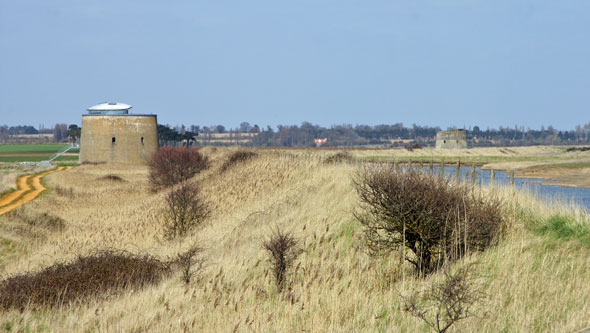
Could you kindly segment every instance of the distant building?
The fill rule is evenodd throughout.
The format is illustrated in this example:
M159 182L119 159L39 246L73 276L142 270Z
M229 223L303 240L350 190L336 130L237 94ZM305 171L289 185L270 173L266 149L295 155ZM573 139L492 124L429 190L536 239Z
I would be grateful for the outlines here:
M466 131L462 129L457 130L439 131L436 137L436 149L462 149L467 148L467 144Z
M104 163L144 164L158 149L157 115L129 114L129 110L133 106L121 103L103 103L87 108L88 114L82 116L82 129L80 141L80 163Z

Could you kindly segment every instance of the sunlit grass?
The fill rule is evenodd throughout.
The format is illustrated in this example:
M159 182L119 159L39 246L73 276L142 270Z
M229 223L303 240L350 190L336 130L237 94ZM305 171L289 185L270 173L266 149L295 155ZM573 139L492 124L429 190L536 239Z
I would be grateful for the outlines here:
M92 299L81 306L60 308L49 311L9 311L1 314L0 325L10 325L12 330L87 331L267 331L271 332L312 331L358 332L363 331L428 331L423 323L402 311L400 293L420 289L441 278L439 274L417 280L408 264L400 264L398 252L382 258L370 258L362 243L362 229L353 214L359 202L352 181L359 167L354 163L324 163L325 158L336 152L318 153L312 150L294 153L277 150L259 150L257 158L241 161L224 172L219 170L236 149L207 147L201 150L211 158L212 166L191 180L201 185L203 196L212 204L212 216L201 229L180 240L169 242L162 240L163 227L159 218L166 192L151 193L147 180L147 168L100 165L82 165L70 171L51 174L46 178L47 186L64 188L29 203L24 209L32 215L45 212L62 218L66 224L66 231L50 231L28 226L4 216L0 217L0 238L9 240L15 250L2 258L1 274L5 276L50 266L56 261L69 260L96 250L108 248L150 253L161 258L172 257L196 243L204 246L208 264L187 286L177 274L156 285L140 290L129 290L107 300ZM510 228L499 244L480 254L469 256L465 262L475 262L487 299L477 310L481 317L468 319L458 324L455 331L486 332L574 331L590 326L590 281L589 248L579 245L574 236L554 237L552 229L540 234L532 226L539 221L549 221L554 215L568 219L565 225L576 230L575 224L589 227L585 209L560 202L546 203L526 191L507 187L482 188L486 195L503 197ZM276 225L295 234L304 250L298 258L289 277L292 288L286 295L280 295L274 286L262 243ZM122 177L126 182L115 182L104 179L108 174Z

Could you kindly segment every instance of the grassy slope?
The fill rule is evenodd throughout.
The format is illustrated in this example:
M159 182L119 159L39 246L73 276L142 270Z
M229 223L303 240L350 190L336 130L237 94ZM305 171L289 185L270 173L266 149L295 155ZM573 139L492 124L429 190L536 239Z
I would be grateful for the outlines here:
M278 157L270 151L222 174L218 170L228 150L206 148L214 160L212 168L194 179L202 182L204 194L213 205L214 213L209 224L181 242L160 242L161 228L156 218L165 193L149 194L145 168L110 169L104 165L84 165L69 171L48 176L49 185L73 189L75 196L63 198L54 192L28 205L26 211L47 212L64 218L68 223L67 231L31 239L19 224L6 217L0 217L0 237L3 248L19 249L1 259L4 266L4 275L50 265L56 260L70 259L93 250L108 247L149 252L163 257L172 256L198 240L207 247L208 266L188 287L183 284L178 274L159 285L108 300L89 302L83 306L50 311L12 311L1 315L0 326L35 330L47 328L57 331L86 329L103 331L136 330L163 331L178 330L230 331L235 328L239 330L292 331L303 329L317 331L388 331L392 330L427 331L422 322L400 311L399 294L424 287L438 276L423 281L414 279L409 273L409 267L398 268L396 255L383 259L372 259L365 254L359 241L360 231L352 215L357 202L351 180L355 168L346 164L324 165L317 159ZM590 250L584 243L537 234L523 225L558 214L580 219L580 211L563 206L548 207L540 205L528 196L506 190L498 194L510 198L513 226L504 241L486 253L472 256L468 261L475 261L489 299L479 311L488 314L483 318L472 318L458 324L459 331L570 331L590 326L590 269L587 258ZM291 299L282 299L274 289L261 243L273 227L277 225L293 231L301 239L305 252L298 258ZM127 182L117 183L97 179L107 174L117 174Z

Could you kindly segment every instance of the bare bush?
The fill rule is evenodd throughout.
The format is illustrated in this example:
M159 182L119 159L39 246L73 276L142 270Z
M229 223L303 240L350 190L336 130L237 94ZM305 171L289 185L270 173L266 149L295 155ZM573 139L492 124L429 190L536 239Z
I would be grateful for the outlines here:
M113 174L109 174L99 178L101 180L106 180L116 182L124 182L124 179L117 175Z
M0 308L7 309L13 308L22 309L28 306L59 306L77 302L93 296L107 295L119 292L129 287L139 288L149 284L154 284L160 281L163 276L170 271L169 264L148 255L137 255L126 252L110 251L100 251L88 256L80 256L75 261L67 263L57 263L36 273L30 272L10 277L0 282Z
M197 150L180 147L162 147L154 154L148 164L150 171L149 178L152 188L154 191L174 185L189 179L199 172L207 168L209 163L207 157L198 152Z
M200 255L203 250L201 247L195 245L185 252L178 254L176 260L173 262L178 265L181 271L183 281L187 284L189 284L193 275L199 271L203 267L204 259Z
M198 187L189 183L185 183L176 189L170 191L166 197L166 207L163 213L164 227L164 234L167 239L172 239L178 236L185 236L188 231L200 224L210 215L210 209L200 196L200 192Z
M444 278L441 282L432 284L427 290L415 294L408 298L402 296L404 303L403 310L421 319L429 326L440 333L444 333L453 325L459 321L476 315L472 308L484 300L486 295L478 289L481 287L474 282L472 271L472 266L468 265L459 269L454 273L444 270Z
M28 213L24 207L19 207L8 212L7 215L8 218L19 220L25 223L30 228L38 228L45 229L51 231L61 231L65 230L67 224L65 220L57 216L43 212L45 213L36 214Z
M269 254L272 272L274 276L277 287L280 293L284 288L287 274L300 252L297 239L289 232L284 232L277 228L273 232L270 238L263 242L263 247Z
M354 159L351 153L347 152L339 152L326 158L324 161L326 164L330 164L348 162L353 160Z
M55 186L54 190L57 195L66 197L71 198L75 198L76 196L76 194L73 188L67 188L59 186Z
M239 150L231 154L226 161L222 164L221 169L220 167L221 172L225 172L226 171L235 165L239 163L250 159L257 156L257 153L249 151L243 151Z
M413 264L420 275L427 274L437 269L446 261L456 260L469 251L482 250L491 245L501 231L505 221L500 200L492 198L483 198L466 185L453 183L449 180L411 169L402 170L391 167L365 169L360 173L355 181L357 191L361 200L363 210L354 214L364 227L364 240L372 254L381 254L397 249L409 249L414 256L405 256L405 260Z

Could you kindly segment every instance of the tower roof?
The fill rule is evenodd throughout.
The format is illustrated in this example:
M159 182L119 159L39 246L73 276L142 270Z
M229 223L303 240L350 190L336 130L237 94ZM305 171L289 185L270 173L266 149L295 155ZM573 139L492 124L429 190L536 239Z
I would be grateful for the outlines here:
M109 103L105 102L100 104L90 107L86 110L91 114L127 114L128 110L132 108L132 106L127 104L121 103L115 103L111 102Z

